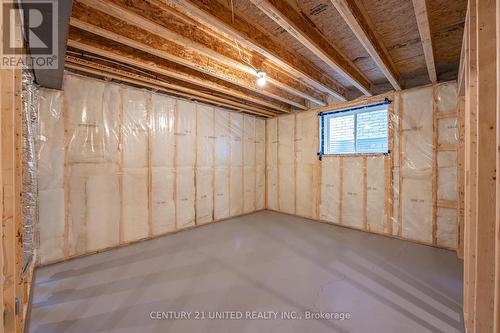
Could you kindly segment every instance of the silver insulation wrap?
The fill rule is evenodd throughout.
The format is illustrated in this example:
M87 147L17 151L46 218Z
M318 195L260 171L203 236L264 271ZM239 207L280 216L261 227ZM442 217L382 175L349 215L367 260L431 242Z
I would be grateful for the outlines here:
M33 260L36 243L35 239L36 229L38 225L38 198L37 157L36 140L38 133L38 95L39 91L38 87L34 82L33 73L27 69L23 69L22 78L22 198L23 220L23 272L27 272Z

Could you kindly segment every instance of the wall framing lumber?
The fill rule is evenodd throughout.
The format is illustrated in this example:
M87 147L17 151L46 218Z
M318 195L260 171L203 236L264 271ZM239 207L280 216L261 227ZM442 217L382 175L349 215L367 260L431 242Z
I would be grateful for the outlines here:
M0 200L0 210L2 213L2 219L0 222L0 237L2 240L0 243L0 314L5 314L5 304L4 288L5 280L4 261L7 259L5 254L7 247L4 243L8 238L4 236L4 180L3 182L4 174L4 167L2 162L0 162L0 196L3 200ZM0 70L0 105L3 110L5 104L4 87L5 84L3 79L4 73ZM4 136L3 123L3 115L0 111L0 133L2 138L2 142L6 141L5 140ZM0 326L3 330L5 328L4 315L0 315ZM2 161L4 157L3 148L3 143L0 143L0 153L2 157ZM0 17L3 17L3 11L0 7Z
M426 0L412 0L419 31L420 36L423 49L429 77L431 83L437 83L437 78L432 41L432 37L430 29L428 12Z
M496 100L497 108L496 112L497 116L497 154L496 158L497 162L496 173L496 193L497 197L496 216L496 229L495 233L496 237L496 246L495 250L496 254L495 279L494 320L494 332L500 332L500 256L500 206L499 202L500 194L500 122L500 0L496 0L496 47L496 72L497 93Z
M69 154L68 152L71 139L69 136L69 121L67 117L63 120L64 126L64 170L63 177L64 199L65 204L64 207L64 239L63 252L65 257L70 256L69 237L69 208L67 203L69 203L71 199L70 197L69 184L69 179L70 175L69 170L70 169L69 162ZM63 113L68 115L68 107L66 101L67 100L63 100Z
M119 244L122 244L124 241L124 199L123 191L124 185L124 133L125 129L123 125L124 123L123 93L123 89L120 88L119 91L120 97L120 101L119 105L120 111L119 122L120 120L119 137L119 152L120 156L119 165L119 177L120 199L120 209L119 232Z
M477 195L476 200L477 204L476 258L475 311L474 332L492 332L494 320L494 294L495 254L496 197L496 155L498 150L496 142L496 96L498 86L496 80L496 16L496 5L494 0L482 0L476 2L477 18L477 148Z
M332 3L357 38L393 87L397 91L401 90L401 86L399 83L399 75L395 66L387 51L366 20L363 16L363 13L353 0L331 0Z
M465 124L464 116L465 108L465 96L459 96L459 105L458 103L459 110L457 120L458 118L459 143L459 147L457 153L458 170L457 174L458 192L458 240L457 254L459 258L464 259L464 209L465 177L465 136L464 138Z
M344 157L341 156L339 159L339 224L343 226L343 198L344 168Z
M385 189L385 194L387 198L392 198L392 200L386 200L385 210L387 218L386 223L386 232L391 235L393 234L393 222L394 192L394 176L393 172L394 168L394 155L396 152L394 151L395 141L395 129L394 131L396 117L394 108L395 100L389 106L389 153L385 159L384 164L385 180L386 178Z
M402 237L402 213L403 181L403 166L404 162L403 155L403 109L402 107L403 103L403 95L399 92L398 105L398 120L397 118L398 125L398 175L399 179L398 184L398 228L397 233L398 237Z
M365 230L369 230L368 219L368 192L367 165L367 156L363 156L362 162L363 184L363 229Z
M31 283L37 255L35 250L31 266L24 267L24 221L23 198L23 120L23 70L21 66L7 67L0 68L0 130L1 134L0 145L1 160L0 183L0 192L1 196L0 207L2 214L2 220L0 224L0 331L8 333L24 333L31 294ZM4 31L3 15L8 11L15 20L11 26L11 35L16 39L9 41L19 47L25 48L22 38L21 25L18 11L11 7L14 3L4 3L4 6L0 6L0 22ZM22 52L15 54L16 60L26 61ZM3 37L0 32L0 43Z
M343 101L347 101L345 88L325 75L311 63L300 59L297 55L286 50L276 43L265 34L252 24L241 17L237 15L233 16L231 12L216 1L190 0L167 0L164 2L157 0L146 0L156 4L161 7L169 6L174 8L217 31L221 32L252 50L256 51L272 61L278 66L289 72L309 85L323 92L331 95Z
M153 187L152 178L153 178L152 173L152 126L153 122L152 105L152 95L148 94L146 98L147 125L147 173L148 207L148 237L153 237L153 229L152 214L153 210L152 203L153 205L152 194L152 185Z
M178 203L177 196L177 162L178 142L176 133L178 133L178 100L175 100L173 111L173 117L174 125L173 123L174 133L173 137L174 143L174 148L173 165L172 163L174 176L173 183L173 192L174 212L175 210L174 217L174 224L176 231L178 228L178 216L177 201Z
M15 187L16 180L15 173L15 130L14 132L15 120L14 113L16 96L14 76L14 70L10 69L1 69L2 93L2 181L2 203L3 209L2 213L3 247L3 279L2 283L4 311L3 315L4 323L4 328L6 332L17 332L15 311L16 287L17 283L16 268L16 223L20 222L16 220L15 209L16 202Z
M432 242L435 246L437 243L437 187L438 179L437 181L438 165L437 157L438 143L437 120L436 102L437 96L437 89L435 85L433 85L432 90L432 147L432 187Z
M350 60L333 46L306 20L289 5L283 0L249 0L256 6L309 50L318 57L330 67L344 77L366 96L372 96L371 90L371 84L362 72L358 70Z
M476 255L476 231L477 219L476 221L477 171L477 69L476 0L470 0L468 4L468 10L466 24L466 58L465 80L466 84L465 91L465 187L464 200L465 219L464 223L465 227L464 260L464 317L466 324L467 331L473 332L475 317L475 286L476 282L475 277Z

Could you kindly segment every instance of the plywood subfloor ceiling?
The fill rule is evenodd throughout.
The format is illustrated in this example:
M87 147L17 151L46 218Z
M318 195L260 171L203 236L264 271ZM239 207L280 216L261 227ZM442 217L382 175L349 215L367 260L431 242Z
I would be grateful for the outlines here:
M457 78L466 8L466 0L239 0L74 0L66 56L66 69L119 81L266 117L335 103L440 81L445 81ZM266 72L268 82L263 88L255 83L259 71Z

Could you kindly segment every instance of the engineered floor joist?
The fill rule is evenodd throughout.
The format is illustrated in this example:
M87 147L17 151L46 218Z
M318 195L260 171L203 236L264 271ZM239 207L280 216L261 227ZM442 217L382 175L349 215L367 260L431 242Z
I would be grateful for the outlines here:
M70 332L316 332L463 332L462 305L462 265L454 252L376 235L269 211L262 211L199 228L138 243L125 247L44 267L37 270L29 331L35 333ZM258 320L208 320L209 312L240 311L245 319L247 311L276 311L278 319ZM151 320L151 312L190 311L205 311L205 320ZM305 319L305 311L320 312L342 312L351 314L349 321ZM287 320L279 319L285 311L294 311L303 319Z

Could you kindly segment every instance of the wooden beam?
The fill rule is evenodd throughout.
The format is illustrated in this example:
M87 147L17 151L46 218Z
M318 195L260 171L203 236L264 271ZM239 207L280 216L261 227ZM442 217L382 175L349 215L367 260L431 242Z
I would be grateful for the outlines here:
M95 11L90 16L88 12L74 12L73 16L70 20L70 25L80 29L109 39L165 59L213 76L263 95L288 104L300 109L306 109L305 101L302 99L270 86L263 89L257 86L255 78L250 74L235 70L223 63L215 61L208 57L197 52L170 41L157 36L153 36L144 30L129 24L123 21L119 21L108 15Z
M233 39L237 42L259 53L275 63L280 67L318 90L331 95L343 101L347 101L344 87L334 81L329 77L321 72L317 67L297 53L286 49L278 44L271 38L254 25L238 15L234 15L231 11L216 1L198 0L147 0L148 2L153 3L163 8L173 7L188 16Z
M258 70L266 71L269 83L290 93L322 106L326 105L324 96L296 80L292 79L281 71L259 59L254 60L249 51L241 48L234 47L233 43L227 39L221 40L222 36L218 38L204 30L198 28L195 22L189 22L187 17L171 8L168 11L147 3L141 0L131 0L124 4L122 0L79 0L78 2L127 22L156 35L174 42L216 60L256 77ZM159 18L158 12L163 12Z
M16 332L16 319L15 310L16 288L16 223L15 208L15 204L17 196L15 192L15 133L14 129L15 125L15 93L14 75L15 69L1 69L2 104L1 113L2 121L1 136L2 168L2 224L3 236L2 240L3 250L3 278L2 282L4 310L3 314L4 320L4 328L6 332Z
M465 95L465 182L464 204L465 218L464 224L465 228L464 257L464 316L467 332L473 332L475 313L475 284L476 250L477 206L476 208L477 182L477 70L477 55L476 12L475 8L476 4L476 0L470 0L468 3L468 9L466 25L467 36L466 41L466 55L465 80L466 84Z
M373 30L363 14L363 11L356 4L355 0L330 0L339 13L376 64L397 92L402 89L399 83L399 75L386 49L376 36Z
M495 290L494 313L494 332L500 332L500 205L499 201L500 195L500 123L500 0L496 0L496 44L497 48L496 53L496 71L497 95L496 99L497 111L496 109L497 117L497 151L496 158L497 162L496 173L496 193L497 197L496 210L496 229L495 233L496 237L496 246L495 250L496 254L495 277Z
M476 5L477 17L477 113L477 214L476 253L475 316L473 332L493 332L494 310L495 266L500 264L495 259L495 246L496 206L498 202L496 195L496 156L498 149L496 142L497 124L497 116L496 101L498 85L496 81L496 55L496 11L500 9L496 7L495 0L478 0Z
M466 52L467 30L464 28L460 58L459 66L459 70L457 78L457 82L458 86L457 89L459 97L460 96L464 96L465 94L465 70L466 64L465 60L466 56Z
M256 6L279 25L288 32L311 52L319 58L331 68L343 76L366 96L371 96L370 88L371 84L362 72L358 70L350 60L327 41L317 29L307 20L298 13L284 0L249 0Z
M465 125L464 120L464 114L465 108L464 104L465 98L464 96L459 96L458 101L458 115L457 120L458 126L458 136L459 148L457 152L457 172L458 194L458 235L457 240L458 244L457 249L457 255L460 259L464 260L464 197L465 175L465 157L464 134Z
M428 14L426 0L412 0L419 31L420 36L423 49L428 72L429 78L432 83L437 83L437 76L435 66L434 56Z
M70 56L66 56L66 60L65 67L77 70L91 74L103 76L125 82L140 85L149 88L159 90L191 99L196 99L218 105L220 105L234 109L239 109L245 112L261 116L268 117L274 116L274 113L215 96L200 92L187 88L171 84L158 80L142 76L137 74L96 63Z
M285 113L290 112L289 108L285 108L277 104L268 102L263 99L222 85L181 71L171 67L167 67L165 63L153 63L139 56L131 54L126 54L117 49L106 49L98 46L99 44L89 40L81 41L73 40L71 35L67 42L68 46L106 58L139 68L187 82L193 84L221 93L257 104L270 109Z

